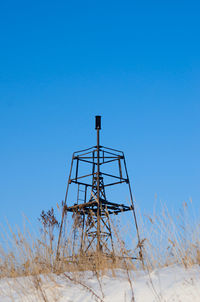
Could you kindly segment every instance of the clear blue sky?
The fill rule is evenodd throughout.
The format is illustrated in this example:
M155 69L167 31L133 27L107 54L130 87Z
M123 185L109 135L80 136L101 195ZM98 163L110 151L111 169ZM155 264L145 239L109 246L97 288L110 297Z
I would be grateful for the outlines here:
M167 203L169 208L173 207L177 208L191 197L195 206L199 209L200 195L200 17L200 5L198 1L52 1L13 1L7 0L0 3L0 199L0 222L6 217L13 224L21 224L21 213L25 213L35 224L42 209L48 209L64 198L72 152L95 144L94 117L97 113L102 115L102 145L124 150L135 198L140 209L145 212L151 211L157 194L157 199Z

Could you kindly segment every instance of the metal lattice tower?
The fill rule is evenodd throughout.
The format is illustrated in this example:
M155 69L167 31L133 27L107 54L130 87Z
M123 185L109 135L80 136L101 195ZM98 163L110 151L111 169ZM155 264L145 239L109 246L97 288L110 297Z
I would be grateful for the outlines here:
M100 145L101 116L96 116L95 123L95 128L97 132L97 145L87 149L79 151L73 153L70 172L68 182L65 199L63 206L62 217L57 249L57 255L59 255L59 249L63 226L64 221L68 212L71 212L74 219L74 237L73 248L77 250L77 242L78 242L78 251L86 255L92 247L96 249L97 252L102 252L105 254L110 255L114 253L111 223L110 222L110 215L116 215L128 211L132 211L137 234L139 253L139 259L142 258L141 244L136 216L131 189L124 153L121 151L113 149ZM107 200L106 193L107 188L111 186L119 185L124 183L128 185L131 205L127 205L123 203L117 203ZM73 202L68 200L69 189L72 185L76 185L76 200L73 196ZM115 171L105 173L104 168L106 164L107 167L110 163L115 164ZM87 164L90 173L81 172L81 165Z

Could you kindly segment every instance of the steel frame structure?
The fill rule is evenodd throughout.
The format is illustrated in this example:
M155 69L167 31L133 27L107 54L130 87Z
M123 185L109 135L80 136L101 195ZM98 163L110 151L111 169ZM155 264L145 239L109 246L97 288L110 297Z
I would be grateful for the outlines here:
M67 212L72 212L74 219L74 246L77 239L75 233L78 227L81 231L81 235L78 239L80 243L80 253L87 254L93 244L96 246L96 251L109 255L114 254L114 250L111 225L109 217L113 214L117 215L117 214L129 211L133 212L134 221L136 229L139 249L139 257L135 259L142 259L142 249L138 227L131 188L124 153L121 151L100 145L101 116L96 116L97 145L83 150L74 152L72 158L70 171L62 213L62 217L61 222L57 248L57 257L59 254L59 249L64 220ZM124 203L117 203L108 201L106 197L106 189L111 186L118 185L124 183L128 185L131 205L127 205ZM72 205L67 206L67 201L69 188L74 183L77 187L77 201ZM103 167L110 163L114 163L117 168L117 173L113 174L103 172ZM80 170L81 163L87 163L90 167L90 173L88 174L81 175Z

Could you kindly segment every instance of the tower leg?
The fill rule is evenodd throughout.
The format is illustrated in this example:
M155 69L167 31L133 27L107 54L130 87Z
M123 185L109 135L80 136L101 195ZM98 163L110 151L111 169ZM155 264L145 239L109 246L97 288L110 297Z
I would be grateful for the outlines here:
M70 172L69 176L68 181L66 192L65 199L62 210L62 215L60 227L58 239L56 255L56 260L60 259L59 258L60 252L60 245L62 233L64 220L66 215L65 216L66 212L65 209L66 205L68 192L69 188L70 180L71 180L71 176L73 164L73 159L74 155L73 153L71 164Z
M139 230L136 216L135 208L134 206L132 192L130 182L129 180L127 168L125 158L123 155L124 163L124 165L125 169L128 182L129 189L131 201L133 215L136 229L138 241L139 252L139 256L143 266L144 268L144 261L142 248L142 244L140 238Z

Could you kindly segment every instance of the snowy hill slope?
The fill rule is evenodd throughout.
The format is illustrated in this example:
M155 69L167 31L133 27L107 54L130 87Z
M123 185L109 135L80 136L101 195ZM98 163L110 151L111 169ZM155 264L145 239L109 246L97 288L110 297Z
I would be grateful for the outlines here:
M126 272L121 270L116 271L115 277L109 272L99 279L90 272L81 273L75 276L68 273L58 276L54 275L35 277L30 277L8 278L0 280L0 302L38 302L42 301L49 302L90 302L94 301L115 302L133 301L140 302L163 301L170 302L174 301L181 302L200 302L200 269L198 265L188 269L178 266L173 266L153 271L152 273L136 272L130 272L130 280ZM131 283L133 288L134 298L131 289Z

